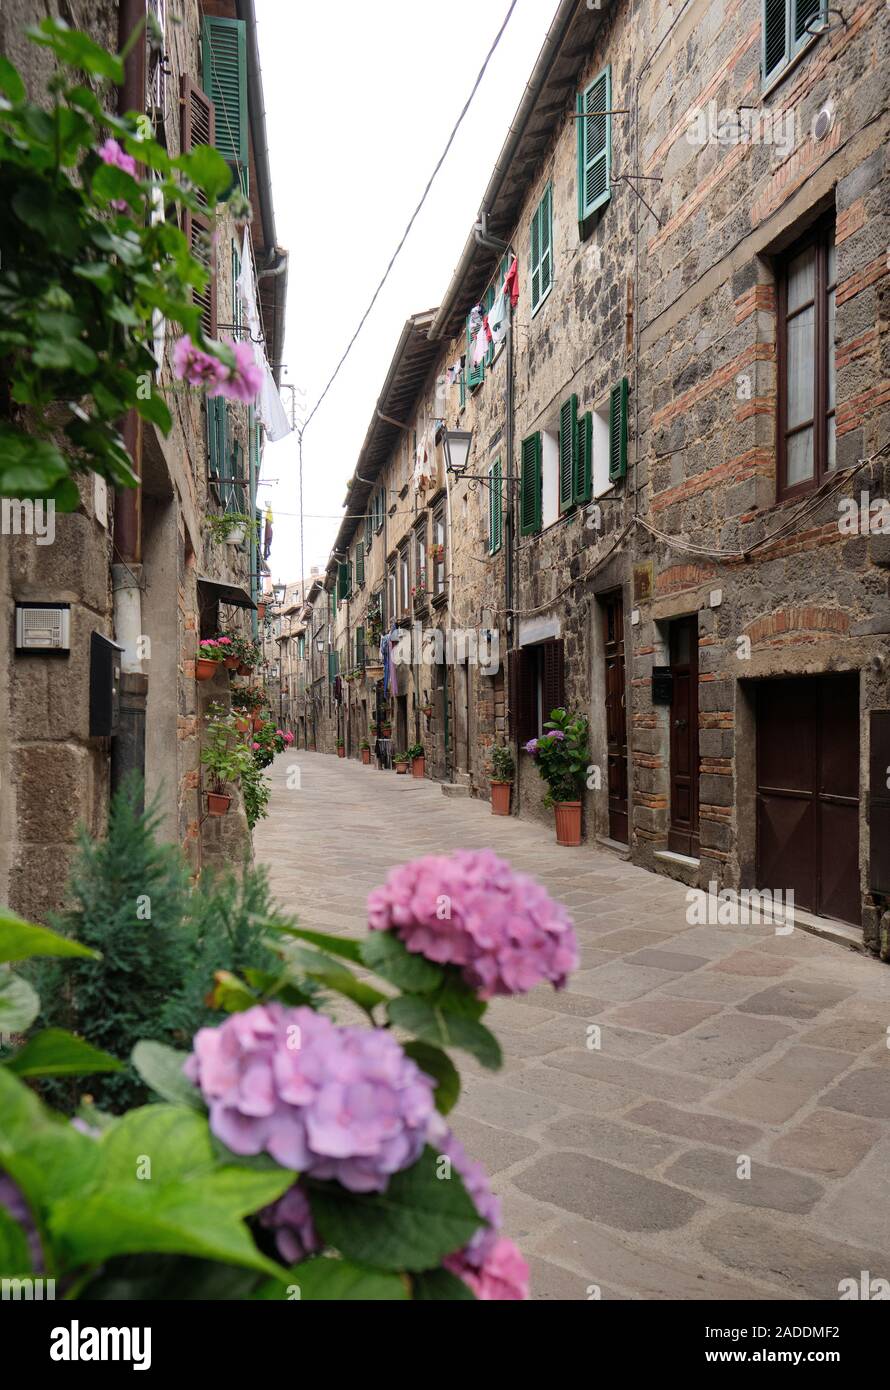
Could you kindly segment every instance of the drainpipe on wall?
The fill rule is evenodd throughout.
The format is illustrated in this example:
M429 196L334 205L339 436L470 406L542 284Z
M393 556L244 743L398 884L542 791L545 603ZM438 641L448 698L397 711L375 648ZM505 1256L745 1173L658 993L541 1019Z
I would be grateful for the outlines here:
M507 667L504 680L505 698L504 705L507 723L504 735L508 735L513 714L510 704L510 687L509 676L510 656L519 635L514 616L515 509L514 468L515 444L514 395L513 310L510 304L507 311L505 402L507 500L505 550L505 624L507 640L505 644ZM514 737L514 755L517 772L514 776L514 808L518 815L521 805L519 769L519 741L517 728ZM505 736L505 745L509 744L509 737Z
M140 481L136 487L116 490L114 505L114 554L117 560L112 565L114 639L122 646L119 731L111 740L110 787L114 792L129 773L138 772L144 779L146 718L148 682L139 653L139 640L143 633L141 598L143 583L142 552L142 421L135 410L130 410L123 423L123 438L133 469ZM143 35L134 44L126 59L124 82L119 92L118 109L120 113L145 110L145 43ZM118 46L122 50L134 29L145 24L145 0L121 0L119 11Z

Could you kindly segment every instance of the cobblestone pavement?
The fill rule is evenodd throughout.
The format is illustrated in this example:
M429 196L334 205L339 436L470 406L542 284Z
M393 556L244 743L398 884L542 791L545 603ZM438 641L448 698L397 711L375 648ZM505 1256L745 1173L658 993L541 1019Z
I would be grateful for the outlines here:
M320 754L298 753L276 759L270 817L257 829L257 858L268 865L277 899L307 927L354 935L362 929L365 896L392 865L423 853L487 845L544 883L574 914L582 951L582 965L562 994L543 987L526 998L494 1001L487 1017L505 1049L505 1069L492 1075L460 1055L464 1091L451 1119L470 1154L485 1164L504 1202L504 1226L530 1259L535 1298L587 1299L597 1285L603 1298L835 1299L841 1279L890 1276L890 967L799 930L781 937L770 927L689 926L684 887L624 862L605 850L559 848L549 826L491 816L487 802L445 797L439 786ZM287 789L286 768L299 765L301 789ZM600 1050L587 1047L591 1024L603 1029Z

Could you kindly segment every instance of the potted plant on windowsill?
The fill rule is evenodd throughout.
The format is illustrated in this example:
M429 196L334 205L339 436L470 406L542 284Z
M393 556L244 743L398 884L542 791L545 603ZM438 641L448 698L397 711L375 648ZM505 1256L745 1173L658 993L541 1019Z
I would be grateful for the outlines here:
M412 775L416 778L423 779L425 775L425 753L423 744L417 742L407 750L406 757L411 763Z
M361 744L361 754L362 764L369 765L371 760L370 756L371 752L370 744L367 740L363 740Z
M398 775L406 775L408 768L408 754L405 752L399 752L394 755L395 770Z
M589 760L588 737L588 721L582 717L571 718L563 707L552 711L542 736L526 743L525 750L535 758L540 775L547 783L548 789L544 804L555 808L557 844L567 846L581 845L581 793L585 784Z
M231 803L231 794L228 788L236 784L252 759L250 750L239 740L233 716L225 712L219 704L210 704L205 721L205 743L200 756L201 764L208 769L209 785L207 792L207 807L209 816L221 816L228 813Z
M490 757L491 775L491 798L492 814L507 817L510 813L511 788L515 775L515 761L511 750L506 745L497 745L492 748Z
M225 645L221 645L220 639L203 639L199 644L195 665L195 676L198 681L204 681L212 678L224 662L227 654L227 649Z

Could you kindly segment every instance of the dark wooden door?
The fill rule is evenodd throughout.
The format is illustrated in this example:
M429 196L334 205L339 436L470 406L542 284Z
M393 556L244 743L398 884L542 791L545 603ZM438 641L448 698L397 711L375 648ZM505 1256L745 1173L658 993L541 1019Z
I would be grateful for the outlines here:
M620 591L602 598L603 631L605 660L605 710L606 714L609 832L610 838L625 844L629 842L625 678L625 664L622 595Z
M859 685L857 673L834 676L784 678L759 682L757 698L757 879L761 889L793 891L797 907L859 925L861 918L859 870Z
M698 689L698 630L697 615L673 621L670 631L670 654L673 689L671 709L670 766L670 820L668 840L668 850L698 858L699 844L699 738Z

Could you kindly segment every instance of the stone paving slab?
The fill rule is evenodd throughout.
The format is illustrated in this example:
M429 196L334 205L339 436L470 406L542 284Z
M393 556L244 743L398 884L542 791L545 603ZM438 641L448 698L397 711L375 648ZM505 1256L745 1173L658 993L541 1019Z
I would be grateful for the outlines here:
M573 911L583 963L562 994L541 987L526 998L494 1001L488 1018L504 1044L505 1069L496 1076L461 1057L464 1091L451 1122L470 1153L484 1163L503 1202L504 1226L532 1263L533 1296L543 1300L603 1299L833 1299L843 1277L890 1276L890 968L800 930L778 937L772 929L688 923L685 886L641 869L599 847L557 848L550 824L491 817L487 803L443 797L439 786L323 755L290 752L275 759L270 817L256 830L257 861L267 864L275 898L306 927L356 936L363 928L366 893L396 864L421 854L487 845L539 879ZM286 769L300 767L300 790L286 787Z

